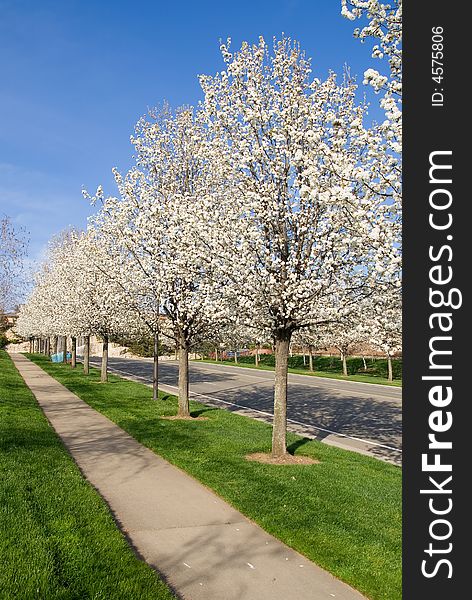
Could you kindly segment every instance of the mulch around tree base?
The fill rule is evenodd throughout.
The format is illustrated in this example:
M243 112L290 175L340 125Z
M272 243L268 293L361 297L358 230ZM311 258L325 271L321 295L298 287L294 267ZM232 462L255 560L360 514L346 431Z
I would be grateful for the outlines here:
M250 461L254 461L267 464L280 465L306 465L319 464L321 461L305 456L298 455L296 456L287 453L287 454L281 457L274 457L268 453L255 453L246 455L246 459Z

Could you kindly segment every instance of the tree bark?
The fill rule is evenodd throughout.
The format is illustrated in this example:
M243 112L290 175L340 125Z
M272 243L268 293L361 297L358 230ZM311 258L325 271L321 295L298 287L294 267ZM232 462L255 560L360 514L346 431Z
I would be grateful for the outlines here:
M89 375L90 365L90 337L91 336L87 335L84 338L84 348L83 367L83 371L85 375Z
M291 331L283 331L276 340L275 349L275 374L274 397L274 413L272 439L272 457L283 457L286 453L286 433L287 411L287 390L288 368L288 360L290 345Z
M364 371L367 371L367 366L366 361L364 356L362 356L363 366Z
M313 358L313 354L311 346L310 345L308 349L309 351L309 371L312 372L314 371Z
M255 357L255 366L258 367L259 365L259 350L256 346Z
M158 400L158 356L159 342L158 333L154 331L153 361L153 400Z
M237 351L236 349L234 352L234 361L237 365L238 364Z
M77 338L73 336L71 337L72 353L71 364L71 368L76 368L77 350Z
M393 375L392 358L390 354L387 354L388 375L388 381L392 382L393 380Z
M218 350L219 349L215 348L215 361L218 362Z
M67 336L63 336L63 361L61 362L66 363L67 361Z
M58 352L58 336L54 336L53 341L53 354L57 354Z
M306 366L306 351L304 350L306 350L304 347L303 352L303 365Z
M30 354L33 353L33 338L30 338L29 343L29 352Z
M344 376L348 376L347 365L346 356L344 352L341 352L341 356L343 373Z
M107 335L104 335L103 338L102 352L101 371L101 382L108 382L108 345L109 341Z
M189 403L189 351L188 344L183 335L181 335L179 345L179 366L178 389L179 393L178 402L178 416L190 416Z

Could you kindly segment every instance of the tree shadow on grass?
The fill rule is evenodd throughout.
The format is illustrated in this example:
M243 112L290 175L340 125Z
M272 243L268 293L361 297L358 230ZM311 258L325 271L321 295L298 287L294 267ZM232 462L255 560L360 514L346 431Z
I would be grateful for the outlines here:
M9 453L16 453L19 451L29 451L35 453L47 451L47 449L52 448L56 450L60 448L60 443L50 430L37 430L38 426L47 426L41 424L35 423L35 428L31 430L30 423L25 423L24 426L9 426L8 431L2 432L2 438L0 444L0 451L6 455Z
M287 450L289 454L294 455L297 449L312 441L312 439L305 437L300 439L293 442L287 446Z
M219 409L213 408L199 408L201 409L193 410L189 414L193 417L197 417L207 412L212 412L217 410Z

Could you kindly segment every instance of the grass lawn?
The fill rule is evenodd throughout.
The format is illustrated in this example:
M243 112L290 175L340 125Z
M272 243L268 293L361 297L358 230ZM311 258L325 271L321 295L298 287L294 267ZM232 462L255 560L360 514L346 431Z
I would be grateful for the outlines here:
M401 600L401 469L378 460L289 434L290 451L318 458L320 464L308 466L276 466L246 461L245 454L270 450L271 427L264 423L195 402L190 403L193 415L203 414L209 420L196 422L163 420L161 416L175 414L177 406L175 397L161 393L158 402L153 402L150 387L111 375L108 384L99 384L99 370L93 369L90 376L84 377L81 364L74 371L67 365L50 362L48 358L40 355L27 355L91 406L104 414L142 443L208 486L269 532L374 600Z
M0 350L0 559L0 598L7 600L83 600L87 599L108 600L123 599L170 600L174 597L150 567L136 557L117 528L105 503L86 481L47 421L6 352Z
M342 380L377 384L398 387L402 386L402 380L394 380L391 382L384 378L373 375L354 374L347 376L334 372L329 371L318 371L318 370L311 372L306 368L293 368L289 367L288 372L290 373L306 375L317 377L329 378ZM234 360L215 361L214 359L196 359L192 362L202 362L239 367L258 369L271 371L275 371L275 367L268 365L260 364L256 367L254 364L242 362L235 363Z

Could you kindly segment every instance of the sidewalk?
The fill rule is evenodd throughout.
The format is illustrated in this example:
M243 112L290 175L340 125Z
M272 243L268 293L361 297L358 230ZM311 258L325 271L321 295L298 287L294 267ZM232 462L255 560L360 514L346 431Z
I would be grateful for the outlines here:
M106 500L117 522L139 555L162 575L178 596L186 600L332 600L362 600L363 596L265 532L205 487L140 444L111 421L93 409L22 355L11 355L16 367L36 397L45 414L85 476Z

